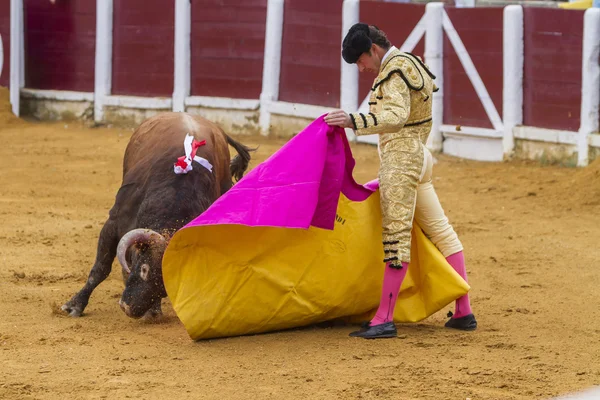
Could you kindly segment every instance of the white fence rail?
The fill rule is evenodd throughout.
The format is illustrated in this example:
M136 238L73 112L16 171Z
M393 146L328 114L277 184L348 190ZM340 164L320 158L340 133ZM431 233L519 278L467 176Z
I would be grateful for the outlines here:
M401 51L411 51L425 35L425 61L437 77L436 83L440 90L433 98L433 126L428 145L432 150L477 160L498 161L511 155L515 149L515 139L550 142L574 146L579 167L589 164L589 147L600 147L599 123L600 85L600 8L590 8L584 14L581 101L581 124L578 132L541 130L533 127L523 127L523 8L517 5L508 6L504 9L503 56L503 112L500 116L469 54L446 12L442 3L429 3L423 16L400 47ZM94 101L94 117L97 122L104 121L105 106L141 109L184 111L191 106L229 110L257 111L259 116L258 126L263 134L269 133L272 114L312 119L332 109L328 107L279 101L279 91L284 13L284 0L268 0L262 86L260 99L242 99L190 96L191 76L191 5L189 0L175 0L174 89L171 98L159 98L111 95L112 72L113 0L97 1L95 80L94 93L86 93L24 89L23 0L11 0L10 73L10 95L13 112L19 116L20 96L69 101ZM443 41L444 31L455 50L494 128L458 127L443 124L444 77L443 72ZM367 99L359 103L358 71L355 65L347 65L340 56L341 70L340 107L349 112L368 108ZM360 20L360 0L344 0L342 10L342 38L352 25ZM346 130L350 139L376 144L378 136L355 138L351 130Z

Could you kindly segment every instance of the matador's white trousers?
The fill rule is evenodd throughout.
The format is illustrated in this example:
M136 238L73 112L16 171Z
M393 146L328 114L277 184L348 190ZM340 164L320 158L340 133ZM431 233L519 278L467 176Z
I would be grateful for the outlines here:
M432 182L433 156L426 146L422 146L424 161L421 175L417 190L414 218L426 235L436 246L445 257L449 256L463 250L463 246L459 240L457 235L450 223L440 203Z

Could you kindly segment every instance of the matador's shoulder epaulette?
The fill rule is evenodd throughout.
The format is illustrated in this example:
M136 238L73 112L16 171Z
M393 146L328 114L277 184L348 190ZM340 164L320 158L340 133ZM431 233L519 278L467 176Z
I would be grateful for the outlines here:
M417 91L420 91L424 88L425 82L423 75L425 73L435 80L435 76L430 72L428 67L424 64L420 58L410 53L405 53L398 51L393 51L384 62L384 65L372 89L373 91L377 89L377 87L389 79L394 74L399 74L410 89Z

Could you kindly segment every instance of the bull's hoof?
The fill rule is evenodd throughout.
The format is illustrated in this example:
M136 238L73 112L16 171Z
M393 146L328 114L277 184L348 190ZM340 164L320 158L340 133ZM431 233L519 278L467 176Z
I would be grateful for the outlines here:
M69 315L69 316L74 317L81 317L83 312L84 307L78 304L71 300L63 305L60 309Z

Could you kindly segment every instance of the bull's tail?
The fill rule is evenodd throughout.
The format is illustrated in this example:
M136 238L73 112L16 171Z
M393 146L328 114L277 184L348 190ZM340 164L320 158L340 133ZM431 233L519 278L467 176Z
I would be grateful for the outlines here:
M242 178L248 167L250 162L251 158L250 152L257 149L252 149L234 140L226 134L227 143L235 149L238 154L232 159L230 163L230 167L231 175L238 181Z

